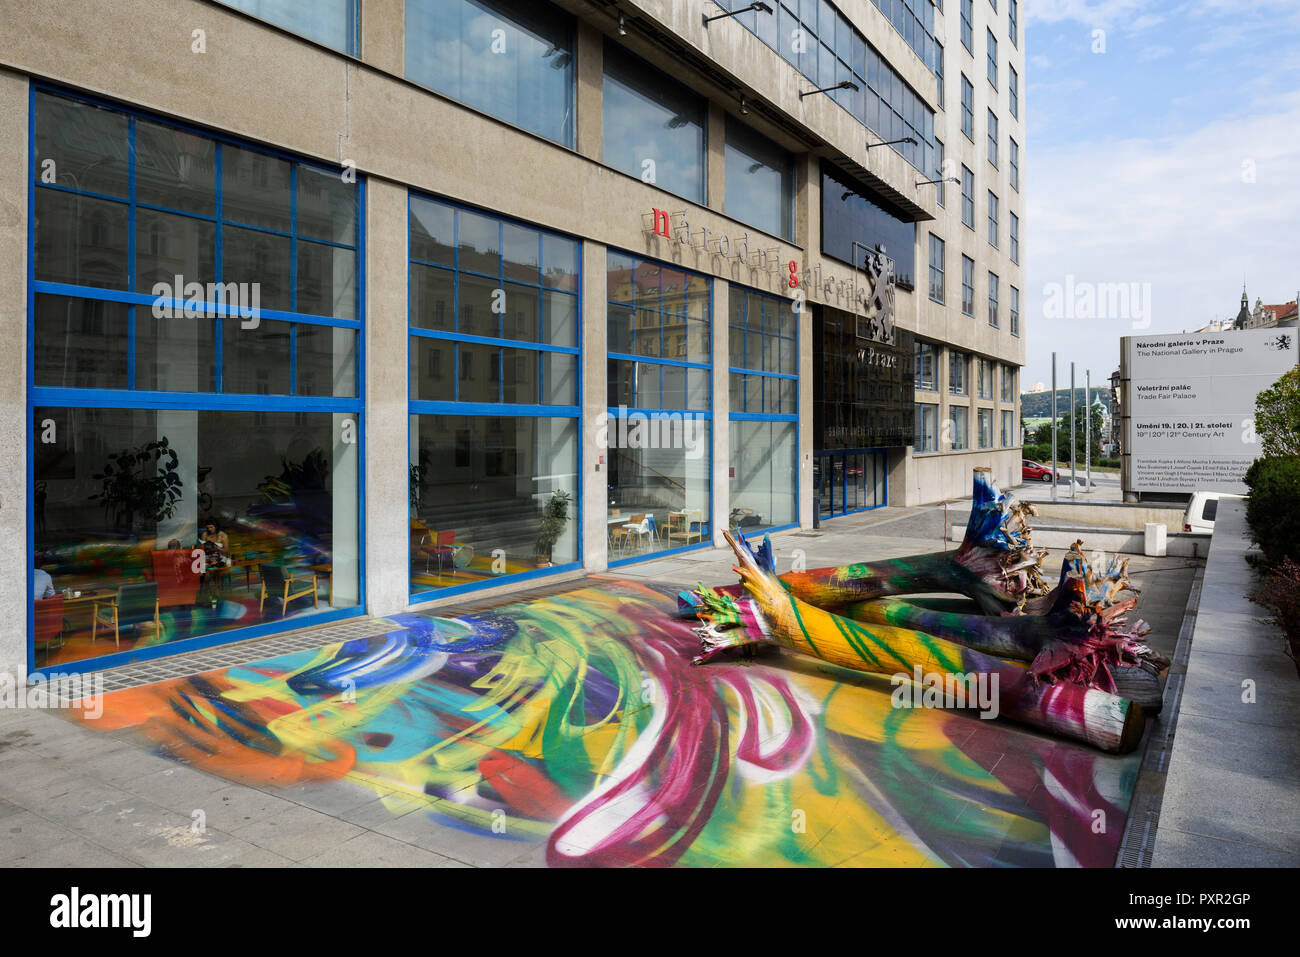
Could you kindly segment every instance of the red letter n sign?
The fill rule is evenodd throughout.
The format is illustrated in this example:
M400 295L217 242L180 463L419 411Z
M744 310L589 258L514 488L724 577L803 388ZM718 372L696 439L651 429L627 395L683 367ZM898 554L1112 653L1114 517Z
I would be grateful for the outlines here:
M671 238L670 231L670 217L668 212L655 208L652 209L653 221L653 233L667 238Z

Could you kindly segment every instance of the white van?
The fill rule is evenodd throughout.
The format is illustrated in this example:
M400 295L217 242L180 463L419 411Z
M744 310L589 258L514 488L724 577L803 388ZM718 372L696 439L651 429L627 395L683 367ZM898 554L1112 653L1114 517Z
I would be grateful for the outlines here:
M1194 492L1185 513L1183 528L1183 532L1213 533L1219 499L1239 499L1243 496L1228 493L1206 492Z

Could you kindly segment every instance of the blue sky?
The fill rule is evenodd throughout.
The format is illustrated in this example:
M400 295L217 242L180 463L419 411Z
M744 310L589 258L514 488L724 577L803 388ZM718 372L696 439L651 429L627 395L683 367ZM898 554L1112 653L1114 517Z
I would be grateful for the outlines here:
M1120 336L1189 330L1237 312L1244 276L1252 305L1257 297L1270 304L1292 300L1300 287L1300 0L1027 0L1027 140L1024 189L1026 289L1022 313L1029 344L1024 386L1049 379L1051 351L1058 352L1058 383L1068 384L1069 362L1092 370L1095 385L1118 366ZM1130 305L1087 318L1085 305L1052 317L1070 277L1075 287L1121 284L1132 294Z

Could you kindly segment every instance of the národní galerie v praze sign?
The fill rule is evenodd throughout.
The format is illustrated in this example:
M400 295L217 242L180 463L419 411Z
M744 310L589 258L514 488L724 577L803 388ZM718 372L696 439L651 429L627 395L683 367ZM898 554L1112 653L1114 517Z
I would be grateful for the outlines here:
M1170 492L1210 491L1245 494L1244 474L1260 450L1254 434L1255 397L1297 363L1297 330L1276 328L1205 333L1125 337L1130 415L1126 447L1130 455L1130 490Z
M734 240L729 234L702 225L699 230L694 230L685 213L654 208L643 216L643 228L646 233L749 267L753 272L778 276L784 292L796 301L796 311L808 300L867 315L857 331L861 338L888 345L895 344L895 300L896 276L894 260L885 254L883 247L872 249L861 243L863 263L861 272L853 271L848 278L836 278L820 264L809 267L794 259L783 260L781 247L759 248L746 233Z

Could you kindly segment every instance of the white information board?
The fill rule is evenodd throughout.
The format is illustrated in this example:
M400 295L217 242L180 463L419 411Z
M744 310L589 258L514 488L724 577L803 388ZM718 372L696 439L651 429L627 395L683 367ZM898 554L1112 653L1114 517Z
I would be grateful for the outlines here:
M1256 396L1297 363L1297 330L1277 328L1203 333L1125 337L1129 398L1129 422L1126 448L1130 456L1130 490L1165 492L1210 491L1245 494L1244 473L1260 452L1253 428Z

